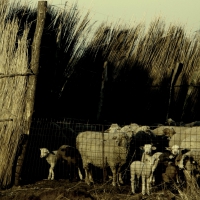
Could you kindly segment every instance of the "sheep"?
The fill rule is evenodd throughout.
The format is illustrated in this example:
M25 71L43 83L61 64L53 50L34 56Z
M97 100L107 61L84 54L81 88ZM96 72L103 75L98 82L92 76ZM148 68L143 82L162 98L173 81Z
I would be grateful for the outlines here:
M192 135L190 135L183 140L182 141L180 145L180 146L182 149L186 149L191 150L200 149L200 134L199 136L197 132L196 134Z
M174 147L165 147L166 150L163 152L157 152L152 155L155 157L157 164L155 169L154 170L153 179L153 183L160 184L162 181L162 177L160 175L163 173L165 173L166 169L169 164L169 162L171 163L175 163L175 158L179 155L180 151L180 147L177 145L172 146Z
M166 124L170 126L170 125L174 126L172 125L176 126L176 122L171 118L168 118L165 123Z
M124 133L118 133L118 135L113 137L112 139L109 139L105 141L96 140L94 139L90 139L83 135L87 134L88 133L86 132L77 136L76 141L76 146L80 153L82 158L83 163L83 167L85 170L85 182L89 185L94 182L92 176L90 168L89 170L89 165L91 164L97 167L104 168L102 167L107 167L109 166L111 168L113 180L112 183L113 186L119 185L124 183L123 182L121 175L121 168L126 162L127 153L128 139L126 134Z
M117 124L110 124L112 125L108 128L110 129L104 130L106 131L104 132L113 133L120 131L121 127Z
M136 129L136 133L140 132L141 131L146 132L146 133L150 131L150 127L148 126L141 126Z
M172 146L176 144L180 146L181 146L181 142L187 138L188 137L194 136L199 134L197 133L200 131L200 127L194 127L190 128L186 127L182 127L181 130L171 137L169 144L169 146Z
M132 137L136 132L139 127L139 125L134 123L129 124L131 125L126 125L121 128L120 131L120 132L124 132L130 137Z
M182 133L183 132L187 129L188 129L188 127L176 126L160 126L156 128L151 131L153 132L157 135L164 135L172 137L174 135L178 133Z
M193 149L195 150L191 150L186 153L182 154L180 154L180 156L176 159L176 163L180 169L184 169L185 167L184 165L185 159L192 158L198 165L199 166L200 166L200 149ZM199 167L198 168L200 169Z
M155 161L155 157L147 155L146 154L146 159L145 163L140 161L136 161L132 162L130 166L131 182L131 190L134 195L135 193L136 185L138 188L139 179L141 175L142 178L142 193L144 196L147 192L148 196L150 193L150 185L152 181L153 172ZM135 176L137 176L137 181L135 180Z
M188 127L200 126L200 121L193 121L195 122L188 123L183 126Z
M169 188L168 187L173 183L177 183L178 185L180 181L179 180L179 172L177 166L175 166L173 162L168 162L168 166L166 168L164 173L162 173L162 180L164 183L165 187Z
M54 180L54 168L56 164L57 160L57 155L56 157L57 151L53 151L51 152L46 148L40 148L41 153L40 157L43 158L45 157L47 161L50 165L49 171L48 180Z
M83 180L83 176L84 172L83 169L81 156L78 150L75 148L71 146L67 145L61 145L57 151L57 159L60 160L58 159L66 160L68 165L70 169L70 180L72 179L71 172L72 172L72 168L74 168L73 172L74 172L73 176L77 181L80 177L81 180Z
M182 155L181 160L178 161L178 167L181 169L183 169L183 171L185 179L187 192L189 192L189 189L192 189L193 186L198 187L197 180L199 177L199 165L200 159L199 161L200 155L200 151L190 151Z

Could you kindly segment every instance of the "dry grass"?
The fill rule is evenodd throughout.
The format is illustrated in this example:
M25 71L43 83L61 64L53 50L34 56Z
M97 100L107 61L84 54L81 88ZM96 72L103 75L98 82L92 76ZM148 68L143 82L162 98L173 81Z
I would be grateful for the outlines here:
M188 109L193 110L192 111L198 107L199 90L198 87L200 80L199 74L200 50L200 43L196 38L185 33L184 27L172 24L167 27L161 18L156 18L150 25L145 33L145 24L139 23L133 27L121 24L114 24L108 25L104 23L97 30L90 42L86 56L90 56L90 59L96 60L100 56L103 61L108 61L108 67L110 70L110 78L109 87L113 87L116 82L122 86L123 90L118 89L119 93L125 92L125 87L128 88L127 91L143 91L143 94L151 94L152 102L146 102L150 104L161 96L169 93L170 84L172 72L179 63L183 63L183 68L179 76L177 70L174 74L174 83L172 99L173 104L171 110L171 115L180 120L184 120L184 117L194 116L194 113L188 113ZM166 109L169 104L161 100L162 104L161 107ZM113 99L117 99L117 94L113 94L116 95ZM144 96L140 98L146 98L149 96ZM132 101L132 106L134 105L134 101ZM173 112L175 108L177 112ZM137 79L140 75L140 80ZM151 109L155 110L156 108Z

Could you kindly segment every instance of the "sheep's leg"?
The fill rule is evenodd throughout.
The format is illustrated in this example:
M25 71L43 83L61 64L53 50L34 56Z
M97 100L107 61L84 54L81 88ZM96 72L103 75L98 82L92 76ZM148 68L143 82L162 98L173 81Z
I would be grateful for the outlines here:
M92 171L93 170L89 169L89 173L88 176L89 174L89 179L90 183L94 183L94 181L92 175Z
M90 171L89 166L85 166L87 167L84 167L85 171L85 181L89 186L91 182L93 183L94 182L92 177L91 170Z
M48 180L54 180L54 170L53 172L54 167L51 166L49 169L49 173Z
M48 180L52 179L51 178L51 168L50 166L49 171Z
M179 178L178 172L176 175L176 181L178 185L180 183Z
M150 184L151 186L150 182L150 178L147 178L146 181L146 190L148 195L150 195Z
M111 169L113 177L112 185L115 186L116 186L117 172L116 174L117 171L115 166L114 166L112 167L111 168Z
M131 189L133 194L135 194L135 174L133 172L131 175L131 180L130 178L131 184Z
M143 174L142 179L142 194L145 195L146 193L146 178Z
M118 168L117 175L117 182L120 187L120 184L124 184L123 180L122 179L121 166Z
M79 167L78 168L78 173L80 180L83 180L83 176Z
M139 183L140 175L137 175L137 178L136 187L139 188Z
M88 168L85 168L85 182L89 185L90 185L89 176Z
M122 173L121 172L117 175L119 175L119 184L124 184L122 177Z

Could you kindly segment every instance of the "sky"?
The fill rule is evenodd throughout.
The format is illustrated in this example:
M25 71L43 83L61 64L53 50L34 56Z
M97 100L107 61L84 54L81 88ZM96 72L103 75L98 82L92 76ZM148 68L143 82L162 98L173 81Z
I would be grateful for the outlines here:
M200 30L200 10L199 12L200 4L200 0L66 0L48 0L48 4L50 4L58 8L62 8L65 4L66 1L68 6L72 6L76 1L81 12L86 13L89 9L91 20L97 21L97 25L103 21L110 23L120 22L132 25L133 24L143 22L148 26L151 21L160 16L166 23L168 25L171 23L176 25L180 25L185 27L186 32L190 33L194 33L195 31ZM31 4L36 6L38 1L39 0L26 0ZM9 1L15 1L11 0Z

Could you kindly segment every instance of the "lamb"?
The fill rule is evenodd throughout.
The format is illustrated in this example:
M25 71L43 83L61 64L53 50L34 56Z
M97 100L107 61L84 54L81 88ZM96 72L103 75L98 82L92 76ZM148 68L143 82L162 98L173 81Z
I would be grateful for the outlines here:
M150 185L152 181L153 176L153 172L155 161L155 157L147 155L146 154L146 159L145 163L140 161L136 161L132 162L130 166L131 182L131 189L133 194L135 194L136 185L137 186L138 186L140 175L142 178L142 193L144 196L147 192L148 196L150 193ZM137 176L137 181L135 180L135 176Z
M187 191L188 193L190 188L191 190L193 186L197 187L198 186L197 182L197 178L199 178L199 165L200 159L199 161L200 155L200 151L190 151L184 154L183 154L181 159L178 163L178 165L180 169L184 169L183 172L185 176L186 183L187 189Z
M198 164L196 165L200 166L200 150L198 149L194 150L196 149L192 150L191 150L186 153L182 154L181 153L178 159L176 159L176 162L178 166L180 169L184 169L185 168L185 164L183 163L185 163L185 159L188 160L186 159L191 158Z
M166 151L162 152L157 152L152 155L155 157L157 164L155 166L157 167L153 170L154 172L153 179L153 183L155 183L160 184L162 181L162 177L160 176L162 173L166 173L166 169L169 165L169 163L174 163L175 166L175 158L179 155L180 151L180 147L177 145L172 146L174 147L165 147Z
M58 150L50 152L47 148L40 148L41 153L40 157L43 158L45 157L47 161L50 165L49 171L48 180L54 180L54 169L56 164L58 160L66 160L68 165L70 169L69 173L70 177L69 177L71 181L72 177L78 180L80 178L82 181L84 172L83 174L82 162L81 157L79 153L75 148L68 145L62 145ZM72 164L75 169L74 174L71 173L73 169L71 168ZM78 177L79 174L79 178Z
M173 162L168 162L168 166L166 168L164 173L162 173L162 179L165 184L166 187L167 185L167 187L172 183L179 183L179 175L178 171L177 166L175 166Z
M89 185L94 182L92 176L89 166L91 164L97 167L103 168L104 167L108 167L108 165L111 169L113 178L112 185L115 186L117 185L120 186L120 183L123 184L123 181L121 175L121 168L126 162L127 153L128 139L126 134L124 133L119 133L115 136L114 136L110 139L103 141L96 139L90 139L86 136L87 132L83 132L77 136L76 141L76 146L80 153L83 161L83 167L85 170L85 182Z
M82 162L81 156L78 150L75 148L71 146L67 145L61 145L57 151L57 159L60 160L58 159L66 160L67 162L67 164L70 169L70 179L75 178L77 180L79 180L79 177L82 181L83 177L83 173L84 174Z
M43 158L45 157L47 161L50 165L49 171L48 180L54 180L54 168L56 164L57 160L57 155L56 157L57 151L53 151L51 152L46 148L40 148L41 153L40 157Z

